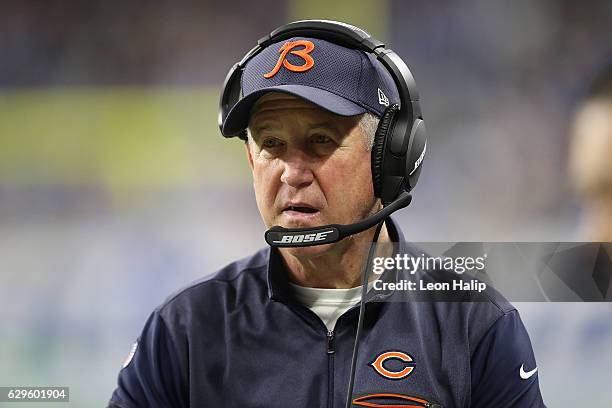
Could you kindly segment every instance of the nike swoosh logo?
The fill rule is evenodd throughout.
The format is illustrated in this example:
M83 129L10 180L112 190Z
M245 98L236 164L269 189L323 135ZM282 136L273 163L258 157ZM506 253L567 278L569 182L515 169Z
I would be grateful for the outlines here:
M524 370L524 365L522 364L520 368L520 373L519 371L520 377L520 378L524 380L528 379L536 373L538 368L537 365L533 370L526 372Z

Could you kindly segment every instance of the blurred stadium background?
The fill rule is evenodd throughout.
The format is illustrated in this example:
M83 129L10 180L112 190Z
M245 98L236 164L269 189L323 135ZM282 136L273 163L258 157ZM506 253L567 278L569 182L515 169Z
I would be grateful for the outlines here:
M249 172L239 140L223 141L216 125L217 96L226 72L262 35L290 20L306 18L337 19L359 25L385 41L407 61L418 82L430 136L427 162L412 206L398 217L409 239L421 241L580 241L581 206L566 182L567 129L573 108L594 72L612 56L612 3L608 1L412 1L390 0L349 1L299 0L145 2L25 0L1 3L0 20L0 308L4 310L0 332L0 385L70 385L72 406L104 406L114 387L119 368L150 311L177 288L263 246L263 228L253 197ZM534 344L544 398L550 407L582 406L612 407L609 370L612 365L612 308L610 304L539 304L518 304Z

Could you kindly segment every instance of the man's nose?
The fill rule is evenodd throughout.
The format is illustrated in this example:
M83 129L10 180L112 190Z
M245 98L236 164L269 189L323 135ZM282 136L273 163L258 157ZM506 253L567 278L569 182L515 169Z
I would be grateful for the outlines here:
M294 151L287 155L284 161L284 166L280 181L294 188L302 188L311 184L314 179L311 160L305 152L299 151Z

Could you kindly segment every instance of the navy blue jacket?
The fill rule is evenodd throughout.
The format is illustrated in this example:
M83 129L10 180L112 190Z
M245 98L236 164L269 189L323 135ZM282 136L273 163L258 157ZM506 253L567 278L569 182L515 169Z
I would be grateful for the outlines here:
M329 332L317 315L293 299L278 250L266 248L246 259L230 264L212 276L199 281L175 294L153 312L146 322L132 360L119 372L118 385L109 403L109 407L228 407L297 408L344 407L358 313L355 306L340 317L333 332ZM388 301L391 293L368 295L354 388L354 406L456 407L489 408L522 407L543 407L535 361L529 338L516 309L492 290L488 290L475 302L422 302ZM386 224L393 241L404 242L401 233L391 221ZM418 255L409 245L401 244L402 250Z

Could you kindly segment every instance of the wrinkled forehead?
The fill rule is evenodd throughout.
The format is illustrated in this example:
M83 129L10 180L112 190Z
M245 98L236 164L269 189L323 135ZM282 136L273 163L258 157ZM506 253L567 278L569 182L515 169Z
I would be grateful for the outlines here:
M292 114L301 115L306 118L321 122L327 123L333 127L349 130L355 123L356 117L349 117L337 115L325 110L310 102L302 98L289 94L278 92L270 92L261 97L255 104L250 114L249 123L249 128L255 128L262 122L270 120L273 121L281 115Z
M255 118L266 112L272 111L293 110L310 109L314 111L318 111L322 114L328 114L331 116L332 114L322 109L316 105L302 98L290 94L278 92L270 92L258 99L250 113L249 123Z

